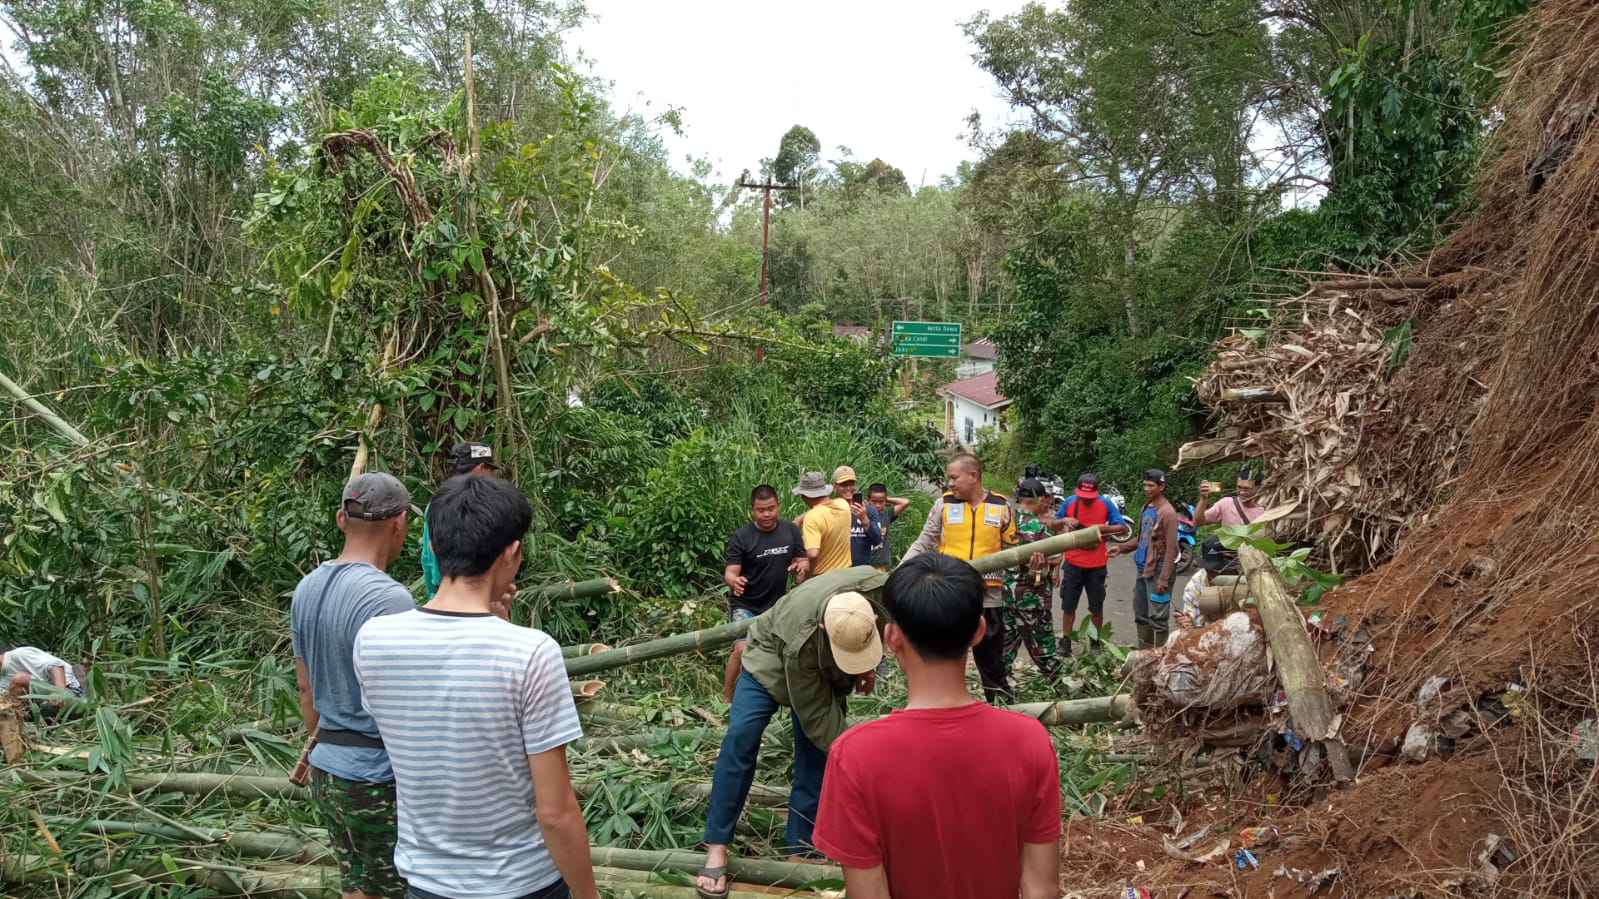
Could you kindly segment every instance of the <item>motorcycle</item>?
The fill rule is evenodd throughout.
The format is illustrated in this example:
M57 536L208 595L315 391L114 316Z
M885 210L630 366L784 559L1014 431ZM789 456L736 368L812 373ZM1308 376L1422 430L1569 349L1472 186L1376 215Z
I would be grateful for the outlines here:
M1124 544L1137 538L1138 524L1136 515L1128 515L1126 496L1114 484L1106 484L1101 486L1100 493L1101 497L1110 500L1121 513L1128 526L1127 533L1119 535L1109 535L1108 540L1118 544Z
M1197 528L1194 522L1195 507L1191 504L1185 503L1179 508L1178 531L1178 553L1175 565L1175 573L1183 573L1193 565L1196 553Z

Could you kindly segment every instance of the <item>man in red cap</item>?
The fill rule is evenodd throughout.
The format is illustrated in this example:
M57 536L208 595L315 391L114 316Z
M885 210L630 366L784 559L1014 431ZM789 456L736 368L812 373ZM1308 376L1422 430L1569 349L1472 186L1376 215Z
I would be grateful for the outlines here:
M1091 548L1066 550L1060 573L1060 595L1063 635L1059 645L1059 655L1069 657L1072 651L1071 636L1081 595L1086 590L1093 629L1089 646L1090 652L1101 651L1099 634L1104 622L1103 610L1106 594L1108 554L1104 539ZM1059 507L1050 525L1056 533L1095 525L1126 533L1129 528L1117 505L1099 494L1097 474L1085 472L1078 478L1075 493Z

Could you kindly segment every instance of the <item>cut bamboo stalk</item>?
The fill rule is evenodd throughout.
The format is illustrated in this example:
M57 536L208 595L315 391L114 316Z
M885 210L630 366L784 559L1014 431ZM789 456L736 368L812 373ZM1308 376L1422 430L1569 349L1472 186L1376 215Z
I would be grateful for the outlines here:
M246 831L230 831L207 828L188 828L192 833L163 824L109 820L91 820L84 822L54 815L49 821L68 826L81 825L86 829L105 834L133 833L186 843L211 843L245 857L261 859L293 861L305 864L317 864L332 859L328 847L287 834Z
M1209 586L1201 590L1198 603L1199 609L1206 621L1214 621L1240 608L1241 601L1249 596L1250 592L1247 584L1230 584L1226 585Z
M577 658L566 659L566 671L569 676L578 677L658 658L692 652L702 653L729 645L744 636L755 619L747 619L706 629L666 637ZM1021 565L1035 552L1053 555L1069 549L1089 548L1102 541L1098 526L1091 526L972 560L971 565L981 573L989 573Z
M627 894L640 899L697 899L698 895L694 887L640 882L641 872L627 869L597 866L594 870L597 881L606 887L608 893ZM742 889L743 884L730 881L727 899L772 899L773 894L764 890Z
M1271 559L1262 551L1246 544L1239 548L1239 558L1260 615L1269 650L1278 672L1296 732L1306 739L1322 743L1335 776L1340 781L1352 779L1346 749L1337 738L1341 720L1334 710L1327 686L1327 679L1306 626L1304 618Z
M621 586L614 578L602 577L578 582L565 581L534 587L519 591L519 597L525 601L539 603L592 598L621 591Z
M87 438L4 374L0 372L0 389L4 389L26 408L38 415L44 422L68 440L78 446L85 446L90 442Z
M1131 705L1130 695L1123 695L1053 702L1028 703L1010 706L1010 710L1034 717L1047 726L1073 726L1095 723L1108 723L1124 720Z
M338 871L331 867L297 865L283 870L232 868L174 858L186 885L210 890L221 895L260 897L264 899L340 899ZM124 859L110 855L74 857L70 874L59 859L46 856L0 854L0 880L14 884L54 884L88 875L108 877L114 885L135 886L145 883L173 883L176 877L160 862L135 863L130 871Z
M126 778L127 787L136 792L149 791L176 792L203 795L215 793L234 798L252 799L292 797L302 795L303 789L290 783L286 777L269 777L193 772L154 774L129 774ZM82 772L53 769L37 771L16 771L15 776L25 783L42 785L79 782L92 777Z
M575 658L603 652L612 649L609 645L601 643L586 643L562 648L563 658Z
M838 867L762 859L748 859L734 856L728 860L728 871L732 880L761 885L797 888L819 879L841 879L842 873ZM596 865L642 871L676 870L692 874L704 864L704 854L677 850L660 851L609 847L591 847L591 862Z
M573 697L576 702L585 702L593 699L605 685L605 681L592 680L574 680L570 682L571 689Z
M708 728L665 728L644 733L607 737L584 737L569 744L570 750L581 753L623 751L651 747L666 740L693 739L721 742L723 730ZM656 731L665 730L664 734Z

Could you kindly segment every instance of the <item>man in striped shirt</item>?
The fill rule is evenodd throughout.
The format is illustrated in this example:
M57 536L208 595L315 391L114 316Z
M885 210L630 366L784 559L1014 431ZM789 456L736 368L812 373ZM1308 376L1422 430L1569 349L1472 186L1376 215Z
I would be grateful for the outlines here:
M355 638L354 661L366 706L380 729L396 777L399 820L395 862L414 899L599 899L584 820L570 780L564 747L582 735L559 647L546 633L509 624L490 610L513 581L521 561L521 544L533 517L525 497L510 483L482 473L453 477L440 487L429 506L430 536L443 580L433 599L419 609L369 621Z

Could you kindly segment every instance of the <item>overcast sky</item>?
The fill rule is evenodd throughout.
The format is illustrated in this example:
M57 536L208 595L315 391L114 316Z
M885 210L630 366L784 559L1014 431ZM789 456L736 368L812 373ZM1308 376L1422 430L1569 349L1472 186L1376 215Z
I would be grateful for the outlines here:
M952 174L960 161L977 156L967 145L965 117L976 108L989 128L1011 117L991 77L971 61L972 47L959 25L982 9L1000 16L1020 8L1024 0L815 0L804 5L741 0L587 0L594 18L568 40L593 61L593 72L614 82L613 100L619 108L653 116L670 105L683 108L683 137L666 134L674 165L685 171L684 154L708 158L725 180L748 168L756 172L760 159L775 156L781 136L795 123L809 127L821 141L823 160L834 160L842 144L862 163L878 156L903 170L912 187Z

